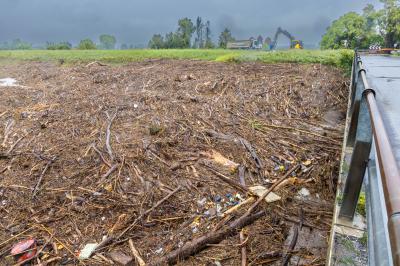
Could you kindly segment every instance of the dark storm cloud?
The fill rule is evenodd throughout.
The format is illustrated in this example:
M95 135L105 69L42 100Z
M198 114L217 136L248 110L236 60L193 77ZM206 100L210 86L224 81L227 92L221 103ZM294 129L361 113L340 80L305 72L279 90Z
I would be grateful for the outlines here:
M205 0L199 1L177 0L147 0L143 1L125 0L0 0L0 41L4 41L19 38L38 44L48 41L69 41L75 43L84 38L97 39L99 34L106 33L114 34L117 38L119 43L146 44L153 33L164 33L175 30L177 20L182 17L188 17L194 20L198 15L211 21L214 39L225 26L231 28L235 37L242 38L261 35L266 36L272 36L278 26L285 28L298 38L309 44L317 44L326 28L332 21L348 11L360 11L368 2L378 6L378 0L304 0L300 1L288 0L273 1L269 0Z

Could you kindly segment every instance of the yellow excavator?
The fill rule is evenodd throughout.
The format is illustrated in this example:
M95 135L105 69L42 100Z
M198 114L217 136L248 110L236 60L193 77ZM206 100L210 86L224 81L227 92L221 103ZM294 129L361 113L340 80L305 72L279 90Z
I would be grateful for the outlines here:
M303 42L300 40L298 40L292 35L287 31L282 29L281 27L278 27L277 32L276 32L273 40L271 41L270 46L270 50L272 50L276 49L278 37L282 34L288 38L289 38L290 42L290 48L293 49L303 49Z

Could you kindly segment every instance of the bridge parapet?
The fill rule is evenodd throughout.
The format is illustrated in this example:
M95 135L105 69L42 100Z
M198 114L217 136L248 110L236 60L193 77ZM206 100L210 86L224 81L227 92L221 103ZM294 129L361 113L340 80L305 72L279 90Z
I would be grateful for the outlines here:
M354 220L359 197L364 183L367 208L368 261L368 265L400 265L400 173L395 151L399 147L392 147L390 136L396 136L392 129L399 131L400 123L396 126L390 125L388 133L386 122L391 123L391 119L385 119L382 115L387 109L378 107L375 90L369 84L367 76L368 70L364 68L361 55L357 53L354 59L349 97L348 114L341 168L341 175L338 188L338 201L331 237L331 247L328 258L328 265L341 265L340 239L352 234L352 229L361 232L364 228L355 225ZM373 64L372 68L380 68ZM374 77L378 79L387 77ZM364 264L359 260L358 264ZM400 93L396 97L400 98ZM400 117L400 112L396 115Z

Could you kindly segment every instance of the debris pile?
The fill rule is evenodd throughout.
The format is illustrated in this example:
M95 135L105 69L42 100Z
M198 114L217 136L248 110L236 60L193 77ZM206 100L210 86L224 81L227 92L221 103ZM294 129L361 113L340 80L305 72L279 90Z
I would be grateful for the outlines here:
M307 246L303 236L312 235L318 243L326 243L329 233L338 172L347 94L345 79L339 71L331 67L315 65L277 64L268 65L257 63L230 64L195 61L151 60L125 65L83 64L68 66L34 62L0 66L0 77L14 76L23 86L0 89L0 260L8 264L24 262L45 265L76 264L80 261L88 265L165 265L179 262L183 265L250 265L293 263L301 265L320 264L325 260L324 247Z

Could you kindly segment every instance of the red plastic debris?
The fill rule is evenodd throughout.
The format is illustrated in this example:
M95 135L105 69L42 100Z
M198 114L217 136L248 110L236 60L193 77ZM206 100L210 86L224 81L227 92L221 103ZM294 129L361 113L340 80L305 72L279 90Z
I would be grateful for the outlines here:
M11 253L19 263L22 262L28 261L34 257L37 253L36 240L31 238L29 239L23 240L14 245L12 249L11 248Z
M35 256L37 251L35 246L33 249L25 253L21 256L18 258L17 262L23 262L31 259Z
M15 256L16 255L20 254L30 249L35 247L36 242L35 239L26 239L28 240L23 240L14 245L12 249L11 250L11 255Z

